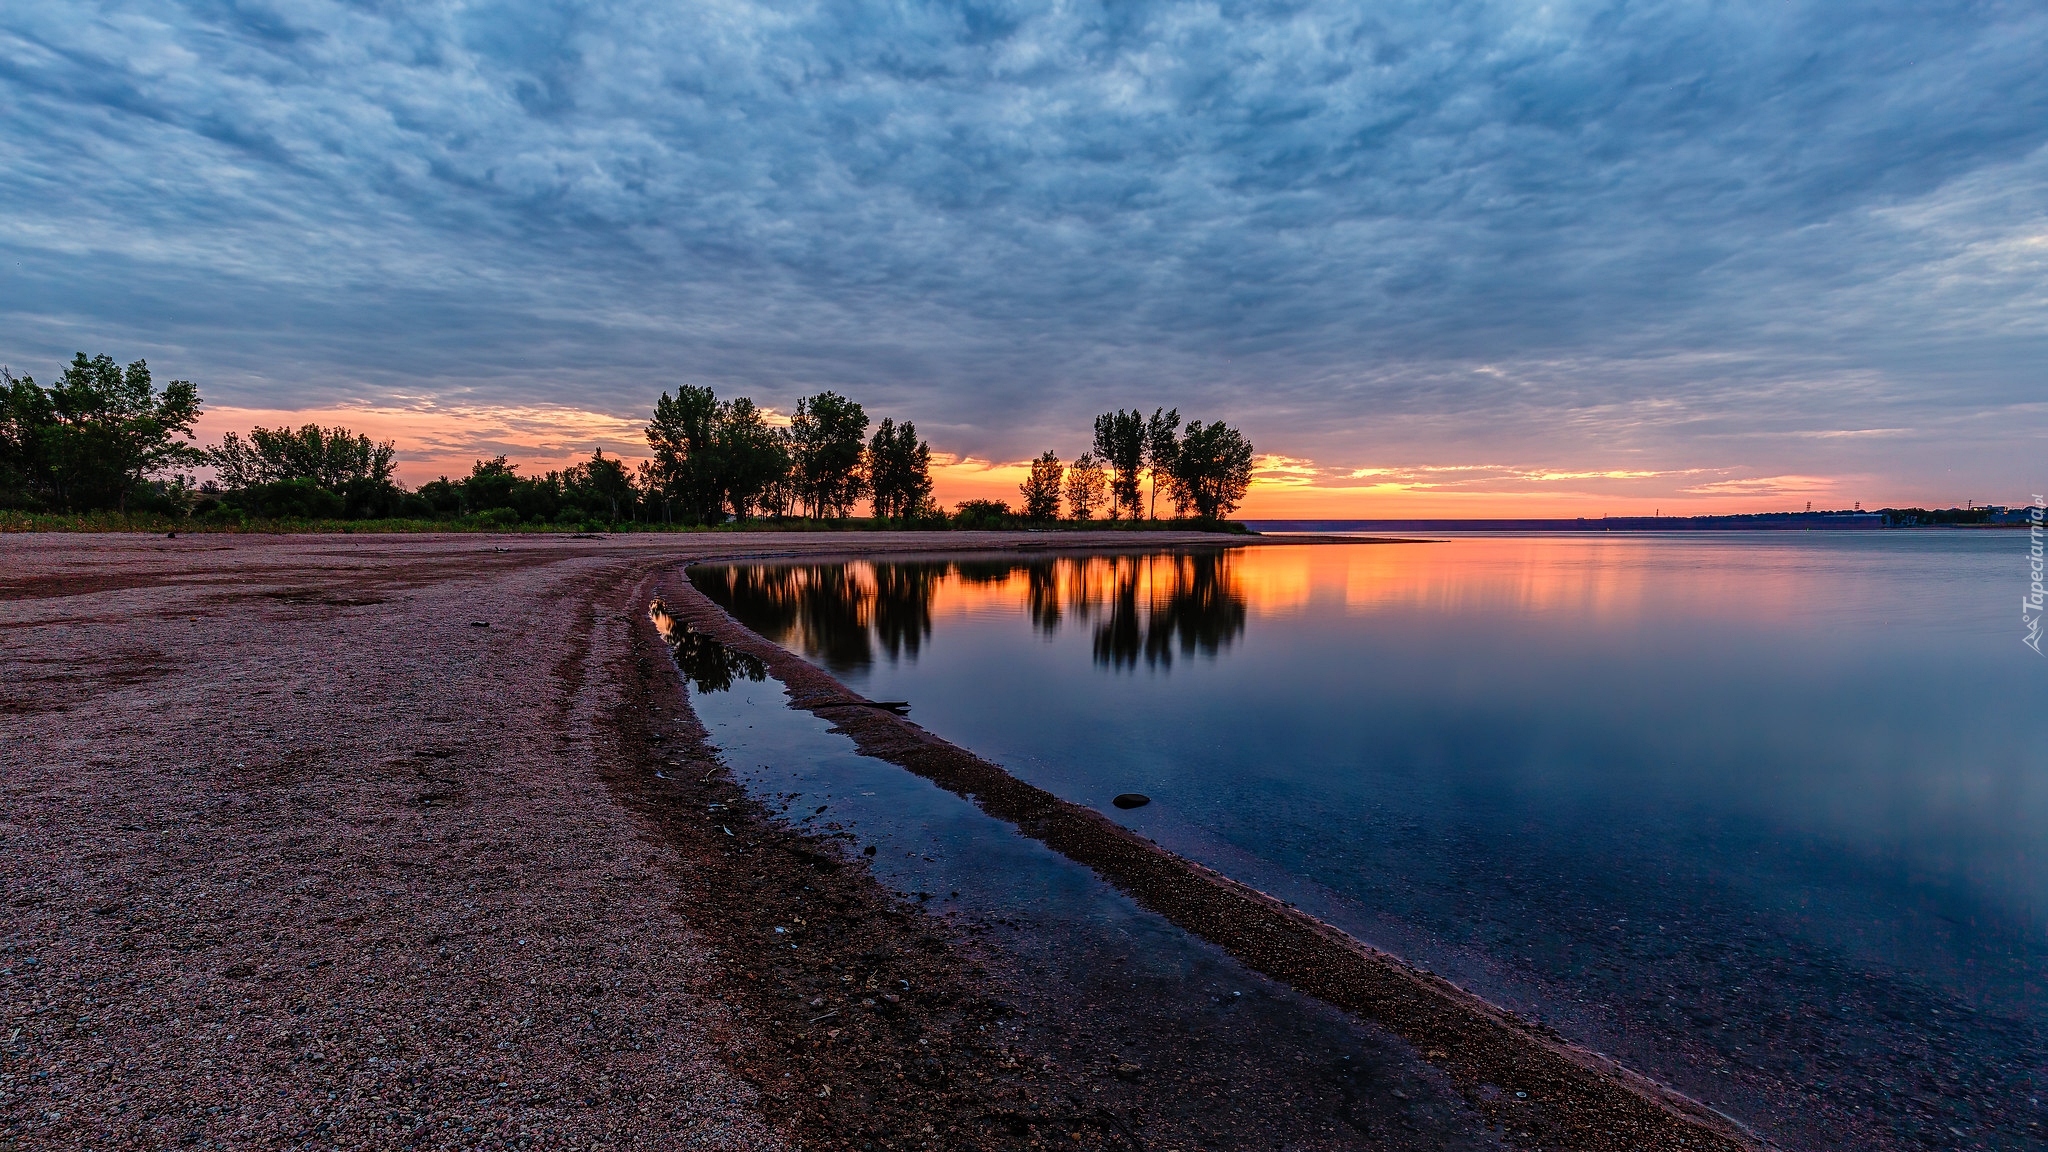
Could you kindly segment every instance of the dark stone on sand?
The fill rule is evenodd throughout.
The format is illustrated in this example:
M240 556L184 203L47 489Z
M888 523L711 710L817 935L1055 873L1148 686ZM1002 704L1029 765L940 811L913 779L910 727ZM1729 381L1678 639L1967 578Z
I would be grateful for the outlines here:
M1115 796L1112 801L1113 805L1120 809L1133 809L1141 807L1150 803L1149 797L1142 794L1127 793Z

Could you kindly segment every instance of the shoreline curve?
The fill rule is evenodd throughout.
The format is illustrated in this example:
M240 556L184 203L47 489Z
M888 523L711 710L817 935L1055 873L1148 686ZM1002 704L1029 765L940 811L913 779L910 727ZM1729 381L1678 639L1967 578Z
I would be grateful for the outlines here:
M1248 967L1396 1033L1452 1078L1471 1104L1487 1117L1548 1143L1594 1152L1682 1149L1693 1152L1750 1152L1770 1145L1729 1116L1398 958L1222 873L1188 860L1087 807L1061 799L858 695L820 668L742 625L680 572L677 580L655 581L659 601L675 618L728 647L761 660L789 694L791 706L820 715L853 740L860 753L896 765L962 797L1077 863L1185 931L1214 944ZM771 562L782 557L755 555L695 559L687 564Z

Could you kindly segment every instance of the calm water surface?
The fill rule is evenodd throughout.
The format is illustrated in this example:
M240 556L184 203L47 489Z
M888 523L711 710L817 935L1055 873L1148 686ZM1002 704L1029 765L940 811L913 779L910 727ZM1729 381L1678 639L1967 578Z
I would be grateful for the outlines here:
M2018 533L1895 533L1505 538L1160 553L697 567L691 578L743 620L875 698L910 700L915 721L1064 797L1092 805L1178 851L1258 885L1707 1100L1789 1144L1810 1147L2048 1147L2040 1098L2048 1071L2048 663L2019 644L2025 542ZM1120 812L1107 800L1129 790L1151 795L1150 807Z

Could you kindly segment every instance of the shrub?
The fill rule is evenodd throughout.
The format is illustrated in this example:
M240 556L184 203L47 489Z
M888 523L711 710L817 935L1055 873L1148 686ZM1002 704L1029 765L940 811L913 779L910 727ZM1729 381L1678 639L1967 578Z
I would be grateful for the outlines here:
M256 485L231 494L228 499L243 511L265 518L329 519L341 517L346 509L342 497L322 487L313 480L301 478Z
M1016 519L1006 501L988 500L971 500L957 505L952 525L959 529L980 530L1004 529L1016 526Z

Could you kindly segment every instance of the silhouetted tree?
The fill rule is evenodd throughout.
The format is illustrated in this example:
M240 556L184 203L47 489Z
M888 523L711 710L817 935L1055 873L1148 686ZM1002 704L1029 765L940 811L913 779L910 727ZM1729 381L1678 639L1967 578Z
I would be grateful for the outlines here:
M867 465L869 485L875 516L884 519L908 519L924 513L930 504L933 485L929 470L930 458L929 445L917 439L914 424L906 421L899 428L891 418L884 418L869 443Z
M1173 497L1183 513L1191 506L1202 520L1219 520L1240 504L1251 479L1254 450L1251 442L1238 431L1219 421L1207 424L1192 421L1183 435L1173 472Z
M867 489L862 469L864 442L869 421L860 405L828 391L799 400L790 428L790 447L799 495L814 516L846 517Z
M688 522L707 523L719 519L725 495L714 458L716 431L719 420L719 405L711 388L686 385L678 388L674 396L661 394L645 434L653 454L654 472L661 500L681 510Z
M326 428L311 422L298 429L253 427L246 442L232 432L225 434L220 445L207 450L207 460L217 471L222 485L231 490L288 480L306 480L336 492L356 480L389 485L395 470L396 449L393 441L376 442L344 427Z
M1073 518L1078 521L1091 520L1095 510L1104 503L1107 493L1107 485L1102 466L1092 454L1084 453L1067 469L1066 484L1066 497Z
M204 461L204 452L186 439L201 410L197 388L188 381L173 380L158 392L145 362L139 359L123 369L108 355L87 358L81 351L50 389L0 368L0 496L20 503L68 510L127 509L130 499L145 490L150 476Z
M633 518L641 495L622 461L616 457L605 457L599 448L588 462L572 467L559 474L551 473L539 482L526 481L527 487L519 490L514 505L527 504L520 510L529 519L551 519L563 504L574 507L586 516L603 518L614 521ZM534 492L536 486L552 492Z
M1024 503L1024 518L1033 521L1053 521L1059 518L1062 482L1065 470L1055 452L1048 450L1032 463L1030 475L1019 487Z
M778 518L788 516L799 500L798 487L791 449L791 437L787 428L772 428L771 433L783 460L783 467L759 493L758 502L764 514Z
M1146 422L1145 455L1146 465L1151 477L1151 489L1148 516L1157 519L1157 501L1162 480L1170 476L1178 455L1178 442L1175 434L1182 421L1177 409L1166 411L1157 409Z
M720 406L715 435L715 469L719 484L737 520L748 520L751 509L761 493L790 473L791 463L785 443L750 399L742 397Z
M1113 520L1126 510L1133 519L1139 518L1142 509L1141 480L1146 458L1146 422L1142 413L1134 409L1127 412L1121 410L1100 415L1095 419L1093 448L1096 456L1112 470L1110 513Z

